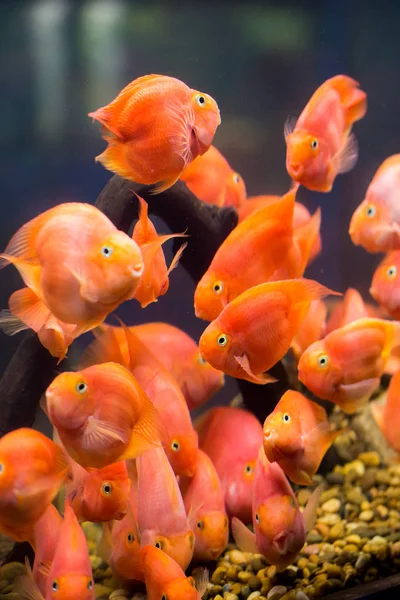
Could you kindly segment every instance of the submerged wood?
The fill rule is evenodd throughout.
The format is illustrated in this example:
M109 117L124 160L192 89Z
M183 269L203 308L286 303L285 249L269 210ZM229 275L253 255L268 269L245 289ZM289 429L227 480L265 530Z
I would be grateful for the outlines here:
M180 262L196 283L207 269L216 251L227 236L237 224L238 218L236 211L230 207L219 208L202 202L180 181L160 195L152 195L150 187L130 182L114 174L100 194L95 205L107 215L117 227L127 233L138 215L138 201L134 191L148 202L150 213L159 216L175 234L186 230L189 237L189 243L183 254ZM0 436L14 429L24 426L32 426L41 396L56 374L56 359L42 346L34 332L28 331L24 336L0 381ZM270 409L279 397L273 390L273 386L264 386L260 396L260 386L248 383L243 391L246 406L260 415L259 401ZM176 247L182 245L182 240L174 240ZM281 369L280 376L285 376L285 370ZM273 402L267 401L270 396Z

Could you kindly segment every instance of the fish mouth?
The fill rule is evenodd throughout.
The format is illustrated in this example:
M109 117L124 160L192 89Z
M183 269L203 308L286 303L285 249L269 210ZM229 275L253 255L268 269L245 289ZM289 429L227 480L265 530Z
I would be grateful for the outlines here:
M141 262L136 265L129 265L127 270L128 270L129 275L130 275L134 278L139 278L142 276L144 269L144 264L145 263Z
M298 177L302 175L303 173L303 167L301 164L297 163L289 163L289 169L291 176Z

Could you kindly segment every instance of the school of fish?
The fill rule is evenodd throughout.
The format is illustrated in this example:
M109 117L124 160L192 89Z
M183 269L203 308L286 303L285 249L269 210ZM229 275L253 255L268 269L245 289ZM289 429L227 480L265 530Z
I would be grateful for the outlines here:
M231 532L240 550L262 554L269 563L283 569L295 559L315 521L322 488L316 486L302 512L290 483L311 487L324 455L342 431L332 430L327 412L314 398L328 401L351 415L370 401L384 373L393 374L384 405L372 401L372 412L389 445L400 454L400 264L400 153L382 161L349 225L350 240L372 253L386 253L372 278L370 293L376 304L365 301L355 289L335 291L303 275L322 250L321 225L323 206L312 214L296 198L300 186L329 194L338 175L351 171L358 159L358 142L351 128L367 114L367 95L353 78L339 74L327 80L314 92L298 119L282 123L286 145L286 170L292 182L281 195L268 194L248 197L244 180L212 142L222 119L214 97L167 75L146 75L132 81L108 104L88 114L101 125L101 136L108 146L95 160L125 179L148 186L154 201L163 202L163 193L181 179L201 203L231 207L238 213L238 224L223 241L195 287L193 313L207 323L198 342L169 322L123 323L114 313L123 302L136 302L136 314L168 293L174 270L195 231L160 234L151 219L147 202L137 195L138 215L131 235L118 229L96 206L75 202L60 204L22 224L0 255L0 270L12 264L22 277L23 287L10 295L8 309L0 311L0 329L10 336L28 328L36 333L41 344L61 363L56 377L50 382L40 403L53 428L53 440L30 428L12 430L0 439L0 532L15 540L30 542L36 556L15 586L21 597L32 600L94 598L94 581L82 521L100 523L103 531L97 550L123 587L142 581L150 600L200 600L208 586L208 571L202 568L189 577L190 563L214 561L224 552ZM298 388L286 390L273 410L266 404L264 424L242 405L214 406L204 411L204 406L223 386L228 376L263 386L277 381L268 371L287 356L292 356L298 372ZM74 370L62 369L71 342L90 330L94 334ZM184 238L168 267L162 247L173 238ZM52 501L63 491L65 508L58 510ZM113 314L113 324L104 322Z

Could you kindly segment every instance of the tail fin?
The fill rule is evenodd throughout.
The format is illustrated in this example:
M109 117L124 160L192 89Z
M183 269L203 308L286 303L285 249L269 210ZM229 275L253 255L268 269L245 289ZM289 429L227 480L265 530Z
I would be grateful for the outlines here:
M350 128L353 123L363 118L367 111L367 94L359 88L359 83L350 77L343 75L338 75L330 80L331 86L334 89L339 93L342 104L345 110L346 125Z

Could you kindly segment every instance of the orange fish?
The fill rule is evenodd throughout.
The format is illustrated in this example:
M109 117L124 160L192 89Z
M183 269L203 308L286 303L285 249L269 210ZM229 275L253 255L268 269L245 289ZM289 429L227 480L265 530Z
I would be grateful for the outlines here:
M310 303L309 308L304 318L301 322L295 336L292 341L291 347L297 360L309 345L325 336L326 327L327 307L323 301L317 299Z
M85 469L70 458L70 463L73 476L72 480L66 483L65 492L79 521L102 522L121 519L126 515L129 503L130 481L125 461L121 461L99 469L89 468Z
M377 268L373 276L370 292L371 296L395 319L400 319L400 250L394 250L386 255Z
M160 427L159 416L154 406L131 373L121 365L114 363L105 363L100 365L95 365L78 372L65 372L57 376L46 390L46 400L49 419L55 428L63 445L74 460L84 467L94 467L100 469L118 461L135 457L160 443Z
M9 301L10 313L3 312L0 319L0 325L9 334L29 328L40 333L40 339L53 355L64 358L70 341L101 323L119 304L133 297L144 267L140 250L136 242L123 232L118 230L102 212L93 206L80 203L66 203L52 208L27 223L13 236L0 260L0 269L11 262L19 271L27 287L13 293Z
M177 562L182 569L186 570L193 556L194 548L194 535L189 522L177 480L163 448L156 448L147 452L137 459L138 483L138 525L140 533L141 546L152 545L162 550Z
M70 505L66 503L64 518L60 527L58 540L53 559L48 563L44 563L39 567L42 573L46 575L45 594L41 595L27 563L28 574L21 579L18 585L18 590L21 596L33 600L52 600L56 598L62 600L95 600L93 576L89 556L87 541L83 532Z
M119 521L112 523L103 523L103 534L98 547L98 552L105 562L109 563L114 574L120 579L127 581L144 581L144 576L143 569L139 552L140 548L140 536L137 519L137 506L138 500L137 481L137 477L133 478L129 501L129 507L126 515Z
M184 503L191 527L195 534L194 561L205 561L216 560L227 546L229 535L229 523L225 507L224 492L215 468L210 458L203 451L199 449L196 473L192 479L181 481L181 488L183 492Z
M275 380L265 372L278 362L287 352L301 322L304 318L312 301L335 293L313 280L295 279L262 284L249 289L234 300L224 309L217 319L207 327L200 338L199 349L203 358L213 366L234 377L261 384L269 383Z
M272 195L261 195L259 196L249 197L238 210L239 222L240 223L251 214L264 207L269 204L276 203L280 198L280 196ZM308 223L312 217L307 208L301 203L296 201L294 206L293 219L293 228L296 229ZM322 241L319 232L312 246L308 260L308 265L320 254L322 247Z
M189 410L199 407L209 400L224 384L224 373L215 369L201 358L197 345L193 339L182 330L167 323L157 322L134 326L133 331L147 347L150 351L156 353L158 359L177 381L186 400Z
M400 172L400 153L386 159L381 165L375 174L367 190L365 198L355 211L350 222L349 234L354 244L361 246L370 253L387 252L394 250L400 250L400 204L399 200Z
M224 492L226 509L229 517L236 516L246 523L251 521L252 494L254 479L254 470L259 449L263 442L263 431L260 423L254 415L246 410L229 406L212 408L196 420L195 425L199 435L199 446L209 457L213 463L220 480Z
M4 435L0 440L0 531L16 541L33 540L30 530L45 512L52 501L55 497L69 472L69 467L66 454L56 444L41 433L32 429L21 428Z
M330 315L326 325L326 335L332 331L359 319L377 316L371 309L367 307L358 291L353 288L348 288L343 297L343 298L336 303Z
M148 546L143 547L140 551L144 572L147 596L147 600L199 600L204 594L207 588L208 582L208 570L202 569L198 577L194 579L193 577L186 577L184 572L178 564L169 556L161 550L153 546Z
M162 423L162 441L169 460L176 474L193 476L196 466L198 442L197 435L193 428L188 408L179 386L173 377L157 359L155 354L149 351L134 332L134 328L103 326L95 331L95 341L91 344L86 352L85 364L101 363L107 360L118 362L129 369L152 402L159 413Z
M239 548L244 551L262 554L270 564L281 566L289 565L303 547L306 540L306 533L314 524L322 487L317 488L310 497L306 507L302 513L299 508L295 495L280 466L276 463L269 463L261 447L256 466L252 510L254 533L249 530L240 520L234 517L232 521L232 534Z
M346 414L352 414L364 405L379 385L386 363L394 346L400 345L400 323L371 318L359 319L331 332L322 340L316 342L307 348L301 357L298 364L298 379L318 397L336 403Z
M353 123L363 118L367 110L367 98L366 93L359 89L359 84L353 79L344 75L338 75L324 82L316 91L306 106L295 124L288 120L285 124L284 133L287 147L286 166L289 176L295 181L313 191L330 192L337 174L348 172L354 167L358 157L358 145L354 134L350 134Z
M211 145L208 150L187 166L181 176L181 180L183 180L191 191L201 200L209 204L216 205L220 207L229 205L237 208L241 206L246 198L246 189L245 184L241 176L231 168L228 162L216 147Z
M194 304L196 317L211 321L217 317L226 305L247 289L256 285L268 281L284 263L292 246L292 229L293 211L296 191L295 187L275 203L267 206L251 215L231 232L218 249L208 269L197 285L194 297Z
M264 434L264 450L269 462L276 462L291 480L300 485L312 485L312 477L317 471L323 457L335 439L341 432L331 430L325 409L296 391L288 390L281 398L273 411L266 419L263 426Z
M96 158L104 167L126 179L145 184L158 184L154 189L154 193L162 192L172 186L179 178L184 170L196 157L205 153L211 144L217 128L221 122L220 113L216 102L211 96L190 88L180 80L162 75L149 75L137 78L126 86L111 103L87 115L102 124L102 136L108 143L106 150Z
M139 204L139 219L133 230L132 238L138 245L142 253L144 265L144 270L133 297L140 302L142 309L151 303L156 302L158 298L166 293L169 287L169 275L174 268L177 267L179 260L187 244L182 245L172 260L171 265L167 268L163 251L161 247L166 241L178 237L185 237L185 234L174 234L159 236L152 222L148 216L148 205L145 200L138 196Z
M386 400L384 404L377 403L376 401L371 403L371 407L372 413L388 444L398 453L400 453L400 415L399 406L400 384L400 370L392 377L387 391Z
M60 532L63 521L61 516L53 504L50 504L45 512L42 516L36 523L34 529L34 542L35 558L32 571L34 580L42 595L46 595L46 585L48 572L48 568L43 569L44 564L47 568L53 560L60 536Z

